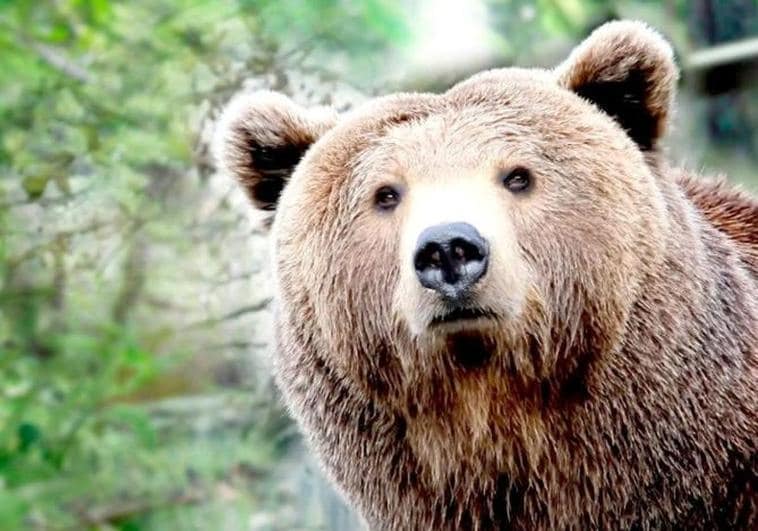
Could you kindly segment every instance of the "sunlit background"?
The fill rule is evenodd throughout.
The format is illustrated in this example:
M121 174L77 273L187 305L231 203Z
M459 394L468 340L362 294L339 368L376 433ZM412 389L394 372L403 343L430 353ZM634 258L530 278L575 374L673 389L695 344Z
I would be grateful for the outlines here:
M582 1L576 0L347 1L243 0L212 1L0 0L0 529L179 529L183 530L356 529L357 521L323 480L280 402L270 378L271 319L267 308L271 297L266 238L250 221L244 197L229 180L215 173L208 146L219 109L235 92L265 87L286 92L301 103L329 103L346 110L373 95L400 90L440 91L478 69L510 65L553 66L596 25L614 18L645 19L673 41L683 71L678 110L668 146L672 158L694 169L722 173L758 191L758 9L755 0Z

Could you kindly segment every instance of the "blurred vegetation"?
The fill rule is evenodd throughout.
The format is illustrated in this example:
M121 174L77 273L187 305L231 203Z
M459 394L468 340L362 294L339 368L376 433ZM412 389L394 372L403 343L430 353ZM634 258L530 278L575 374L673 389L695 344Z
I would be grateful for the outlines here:
M429 1L247 0L208 2L181 0L53 0L42 2L0 0L0 447L0 529L235 529L352 528L355 524L304 460L298 437L277 399L268 374L266 358L270 343L265 240L247 221L244 200L231 183L215 174L208 152L209 135L220 105L242 88L269 87L299 95L301 100L347 106L367 94L410 88L440 88L466 71L425 71L406 58L421 30L413 25L420 9L434 9ZM492 0L485 2L496 38L489 64L472 63L472 69L499 64L552 64L596 24L614 17L642 18L665 30L685 58L692 49L758 34L755 4L751 0L721 3L673 1ZM684 102L694 110L685 113L671 150L694 164L731 171L755 187L757 104L741 63L733 85L713 87L712 73L685 73Z

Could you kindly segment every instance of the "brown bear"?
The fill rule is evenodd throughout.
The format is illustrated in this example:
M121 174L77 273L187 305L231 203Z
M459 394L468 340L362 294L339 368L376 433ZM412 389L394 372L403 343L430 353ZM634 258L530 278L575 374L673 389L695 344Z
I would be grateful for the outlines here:
M555 70L507 68L480 73L441 94L400 94L379 98L342 116L325 109L305 110L281 95L266 92L238 98L224 114L215 145L221 166L237 178L256 207L271 214L275 283L276 377L290 410L332 480L373 529L673 529L754 528L758 523L756 491L758 424L758 200L725 184L700 180L667 165L659 147L670 116L677 75L670 45L641 22L613 22L600 27Z

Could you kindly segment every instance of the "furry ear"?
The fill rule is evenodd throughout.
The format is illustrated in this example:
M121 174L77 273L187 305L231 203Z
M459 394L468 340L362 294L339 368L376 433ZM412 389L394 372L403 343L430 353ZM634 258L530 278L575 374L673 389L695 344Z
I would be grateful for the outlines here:
M214 154L220 169L236 178L256 208L271 212L275 211L279 197L293 171L308 148L337 122L337 112L324 107L306 109L296 104L283 94L267 91L238 95L228 104L221 117L215 133L214 144Z
M590 101L618 122L643 151L655 150L658 139L664 134L672 105L678 73L670 45L656 32L642 22L616 21L602 25L571 53L568 59L555 70L559 84Z

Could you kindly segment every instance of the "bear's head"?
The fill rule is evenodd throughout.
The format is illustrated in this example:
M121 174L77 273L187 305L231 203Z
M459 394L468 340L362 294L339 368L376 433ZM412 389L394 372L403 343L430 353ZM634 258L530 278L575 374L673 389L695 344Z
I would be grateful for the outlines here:
M409 417L450 415L457 408L475 424L480 417L483 431L493 406L487 400L465 401L466 395L489 396L505 409L557 400L581 400L583 369L618 346L643 280L662 260L667 221L656 153L669 116L677 75L670 46L656 33L641 23L613 22L598 29L555 70L505 68L481 73L440 94L400 94L379 98L341 117L328 109L304 109L283 96L267 91L237 98L222 117L216 147L221 167L236 177L256 207L270 214L276 286L279 379L294 378L305 363L327 368L335 378L364 395L401 409Z

